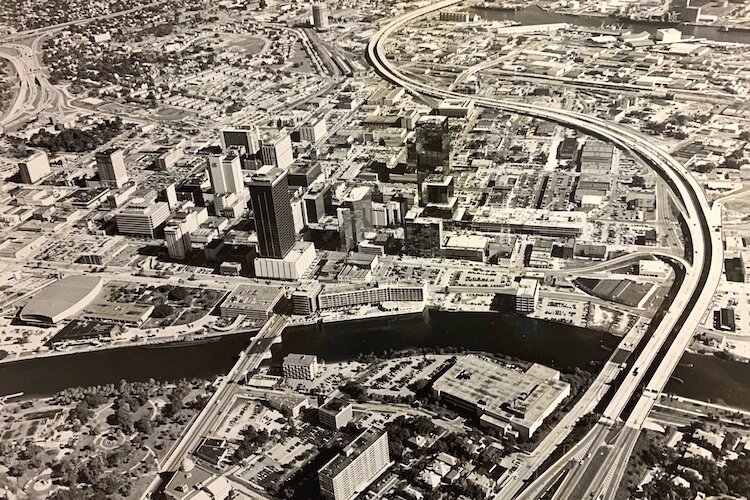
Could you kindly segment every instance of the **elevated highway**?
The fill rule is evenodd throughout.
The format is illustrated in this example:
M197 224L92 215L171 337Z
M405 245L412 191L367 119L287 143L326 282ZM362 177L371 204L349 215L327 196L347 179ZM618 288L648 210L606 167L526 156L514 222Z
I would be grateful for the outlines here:
M497 498L538 498L552 492L555 498L582 498L576 485L579 481L588 489L583 493L603 498L613 498L619 473L626 463L644 420L679 360L713 295L721 275L722 265L721 217L719 212L712 211L700 186L685 167L641 133L594 116L521 102L503 100L484 96L472 96L477 105L547 120L602 138L631 153L655 170L664 180L675 198L684 209L686 237L691 243L692 255L686 256L691 265L686 271L680 290L667 312L650 336L641 340L645 343L634 361L629 375L620 379L599 423L565 456L530 484L525 484L557 446L553 445L540 446L533 452L520 458L520 463L511 480L506 483ZM383 78L406 89L413 94L433 99L462 98L466 96L416 80L405 74L387 58L386 44L389 37L410 22L459 3L464 0L443 0L408 12L390 22L372 37L367 48L367 60ZM556 426L550 433L551 441L558 443L573 430L571 424L590 411L590 405L570 411L564 427ZM571 463L565 458L569 455L578 456L582 453L592 458ZM645 383L646 392L639 393Z

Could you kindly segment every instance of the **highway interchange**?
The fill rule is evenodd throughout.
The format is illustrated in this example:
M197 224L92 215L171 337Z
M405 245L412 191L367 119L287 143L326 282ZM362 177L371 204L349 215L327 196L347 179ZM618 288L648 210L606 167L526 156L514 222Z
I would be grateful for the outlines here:
M656 170L682 208L692 252L683 263L686 271L680 290L666 315L648 337L628 341L644 343L625 377L620 377L620 364L608 362L588 391L532 453L518 457L516 470L497 498L538 498L546 494L551 498L613 498L640 430L693 334L692 325L699 324L719 281L723 261L720 211L709 206L699 184L681 164L643 135L630 129L595 117L561 109L544 108L526 103L477 96L473 98L478 105L553 121L605 139L632 153ZM55 106L61 112L70 109L69 96L51 84L42 73L38 53L44 33L33 33L36 37L31 46L10 42L0 47L0 54L14 65L21 82L17 98L0 122L0 126L10 129L26 117ZM162 471L174 470L225 411L240 380L247 372L258 365L285 325L281 317L275 317L257 337L216 391L204 411L196 419L162 464ZM458 4L464 0L444 0L409 12L393 20L374 35L367 48L368 60L382 77L414 94L436 99L467 96L417 81L404 73L386 57L387 39L408 23L444 8ZM539 474L533 481L528 481L570 432L577 421L595 408L615 380L619 381L599 423L555 463Z
M691 339L695 326L699 323L719 282L723 263L720 208L715 210L710 207L700 186L686 168L648 138L633 130L595 117L561 109L543 108L532 104L475 96L474 101L478 105L553 121L612 142L620 148L629 151L653 168L666 182L675 197L685 209L683 215L693 254L687 257L692 264L686 271L680 290L664 317L650 335L643 339L644 345L630 367L630 375L621 377L599 423L567 453L532 482L527 481L572 429L572 424L591 410L591 404L578 404L532 453L521 457L511 481L507 482L497 498L539 498L544 495L553 498L613 498L642 425ZM390 22L373 36L367 48L368 60L382 77L416 95L437 99L467 97L457 93L420 82L401 72L386 56L387 38L410 22L448 7L459 4L463 0L444 0L408 12ZM592 396L587 392L581 400L587 403ZM601 394L598 378L594 394ZM645 391L638 393L645 383Z

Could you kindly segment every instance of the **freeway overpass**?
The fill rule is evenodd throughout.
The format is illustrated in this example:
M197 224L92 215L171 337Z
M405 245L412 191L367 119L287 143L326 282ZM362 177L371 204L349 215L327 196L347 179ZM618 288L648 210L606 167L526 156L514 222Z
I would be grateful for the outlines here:
M630 444L634 442L656 395L660 393L691 337L694 325L698 324L718 284L722 268L721 216L711 210L699 184L682 165L641 133L596 117L560 109L552 109L522 102L509 101L483 96L473 96L476 105L498 109L552 121L604 139L629 152L655 170L665 181L674 196L685 209L683 215L686 222L686 236L692 244L693 253L686 260L692 263L687 269L680 291L652 335L643 339L645 343L636 360L631 375L621 380L605 411L605 419L571 450L568 455L593 450L598 454L595 460L577 462L572 474L567 460L559 461L522 493L520 498L538 498L553 489L556 498L578 498L575 491L567 488L578 478L584 482L588 479L593 489L603 485L606 491L586 492L612 499L614 482L632 450ZM372 37L367 48L368 61L382 77L414 94L434 99L463 98L467 96L420 82L403 73L386 56L385 45L389 37L410 22L462 2L462 0L444 0L408 12L390 22ZM556 445L548 445L525 457L512 479L504 487L498 498L510 498L517 496L533 473L555 449ZM550 433L557 443L571 431L570 421L576 421L591 409L575 407L565 426L558 425ZM648 384L649 396L637 394L643 382ZM626 425L612 431L611 426L620 424L623 419L627 419ZM608 459L604 467L600 467L602 457ZM635 399L635 410L629 403ZM620 441L624 446L612 447Z

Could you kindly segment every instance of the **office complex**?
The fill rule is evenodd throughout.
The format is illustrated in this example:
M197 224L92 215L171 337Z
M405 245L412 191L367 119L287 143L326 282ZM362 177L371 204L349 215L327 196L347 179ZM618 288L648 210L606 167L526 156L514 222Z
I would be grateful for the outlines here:
M319 472L319 479L321 495L328 500L350 500L360 493L391 465L389 452L388 433L382 430L368 429L360 435L338 455L321 468Z
M265 166L259 169L247 184L250 195L250 206L252 210L258 236L259 253L263 257L283 259L295 243L295 230L286 173L281 169Z
M285 129L268 131L262 136L260 152L262 164L277 167L281 169L286 169L293 163L294 159L291 138Z
M351 402L336 398L327 402L319 408L318 413L320 424L325 427L336 430L346 426L353 418L353 407Z
M221 131L221 146L224 151L234 147L239 147L243 148L246 155L252 155L256 154L260 147L260 141L258 127L250 127L252 128L225 129Z
M441 218L425 217L421 216L417 209L412 209L406 216L404 220L405 248L405 254L417 257L428 257L426 258L439 257L441 254L441 246L443 239L443 222Z
M169 205L164 202L160 202L148 204L142 201L134 202L125 208L115 216L118 232L125 234L154 238L158 230L162 228L170 214Z
M320 116L315 116L306 124L300 127L299 131L300 133L300 139L314 144L323 139L327 131L326 121L324 117Z
M129 180L126 168L122 149L110 149L96 153L95 158L99 176L100 182L105 185L118 188L123 186Z
M191 234L199 228L200 224L204 223L208 217L208 210L204 207L191 207L179 211L168 220L164 229L164 235L168 251L170 257L180 260L184 259L191 252Z
M539 286L537 280L529 278L521 278L518 288L516 292L515 305L516 312L527 314L528 313L533 313L537 308L539 297Z
M46 152L37 152L29 157L23 162L19 164L19 170L21 181L26 184L34 184L51 173L48 156Z

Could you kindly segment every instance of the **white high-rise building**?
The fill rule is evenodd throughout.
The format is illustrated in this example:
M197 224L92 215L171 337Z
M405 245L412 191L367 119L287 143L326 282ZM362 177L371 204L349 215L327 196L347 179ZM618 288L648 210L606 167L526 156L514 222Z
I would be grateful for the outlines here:
M370 428L361 434L337 456L321 468L319 472L319 480L321 495L328 500L347 500L353 498L360 493L388 468L391 464L387 431Z
M164 234L168 250L170 257L177 259L184 259L190 251L191 247L191 240L190 235L199 228L200 224L204 223L208 218L208 210L204 207L191 207L177 212L168 222L164 230Z
M281 169L287 169L293 163L294 159L291 138L285 129L266 133L261 140L261 158L263 165L268 165L277 167Z
M40 151L29 157L26 161L19 164L20 175L22 183L30 184L34 184L51 173L47 153Z
M285 378L304 380L314 380L318 374L319 368L317 357L312 355L289 353L284 359L282 365L283 374Z
M231 193L240 194L244 192L244 177L243 177L240 157L234 151L229 151L228 153L220 155L211 155L209 158L209 176L211 185L215 194L219 195L227 193Z
M516 299L515 303L516 307L516 312L523 313L532 313L535 311L538 304L539 296L539 285L536 279L524 278L520 280L516 295Z
M309 123L300 127L300 136L301 140L314 144L323 139L327 131L327 127L325 118L321 116L316 116L311 119Z
M28 157L25 162L18 165L21 175L21 181L25 184L34 184L50 174L49 159L44 151L40 151Z

